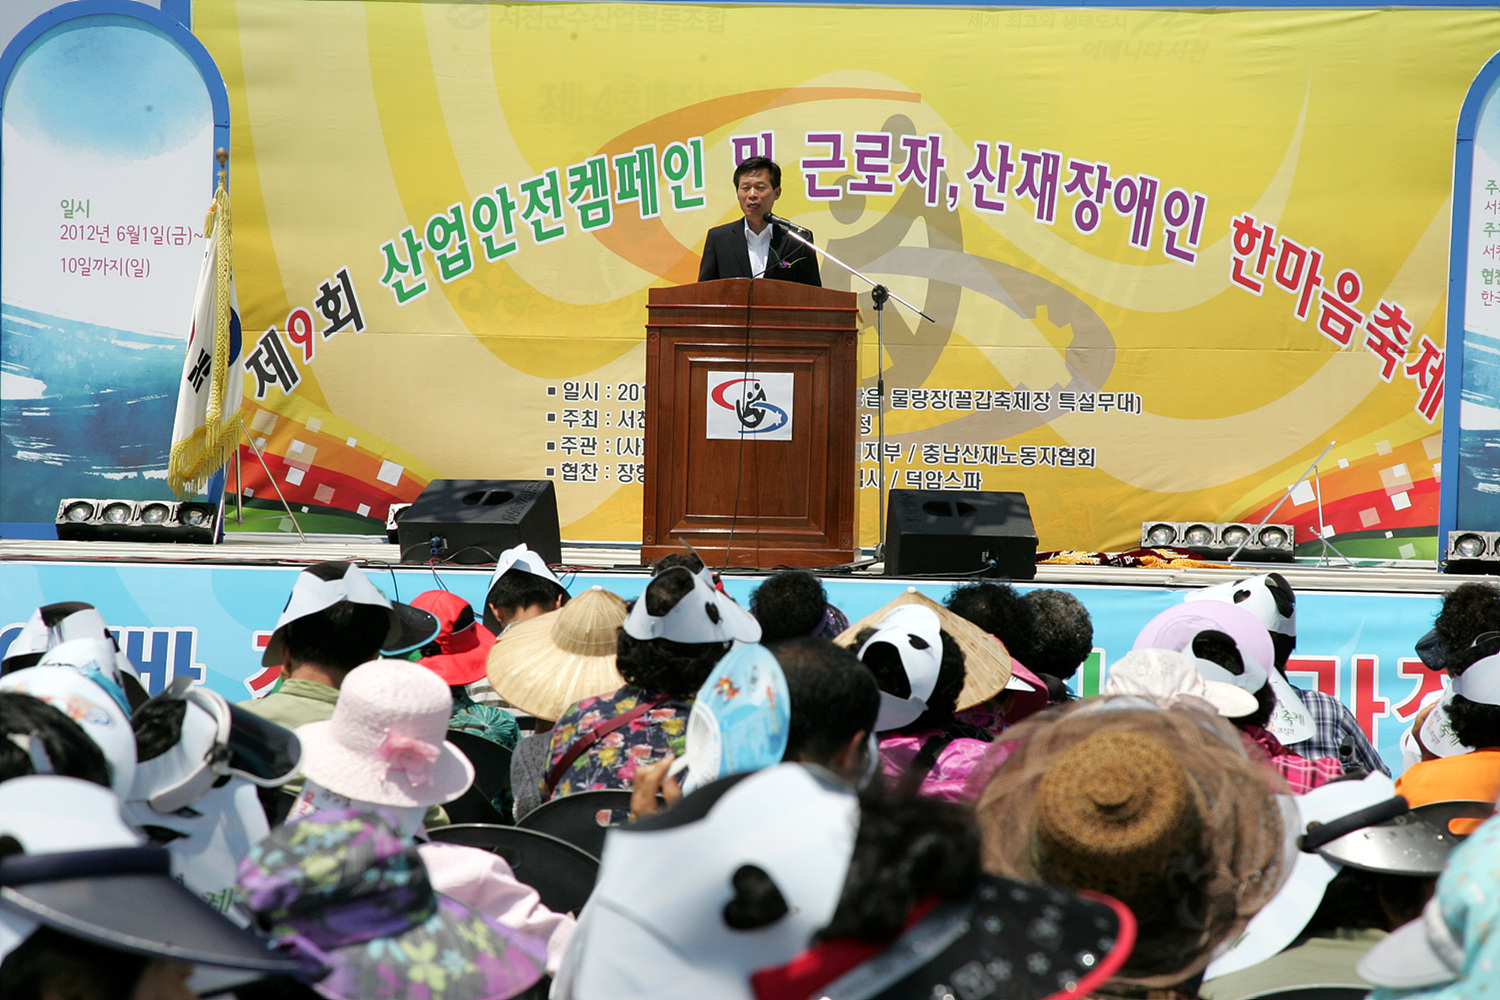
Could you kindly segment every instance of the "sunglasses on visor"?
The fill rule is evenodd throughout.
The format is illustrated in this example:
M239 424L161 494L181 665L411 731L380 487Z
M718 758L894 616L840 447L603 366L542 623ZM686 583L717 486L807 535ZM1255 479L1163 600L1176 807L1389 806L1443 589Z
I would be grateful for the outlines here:
M187 806L230 777L239 777L261 787L274 787L284 784L296 773L300 758L300 744L294 732L232 704L212 690L193 686L188 678L175 678L171 687L157 698L184 701L188 706L183 718L181 738L167 753L181 755L184 773L178 780L152 793L148 800L152 809L160 813L173 813ZM199 750L205 743L204 735L212 733L206 753Z

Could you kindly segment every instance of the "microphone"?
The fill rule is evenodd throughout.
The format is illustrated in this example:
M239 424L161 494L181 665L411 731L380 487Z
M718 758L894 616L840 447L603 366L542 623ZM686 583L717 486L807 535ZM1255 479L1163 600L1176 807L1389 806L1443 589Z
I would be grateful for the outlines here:
M805 227L796 224L782 217L767 212L765 217L768 222L810 237L812 236L811 230Z

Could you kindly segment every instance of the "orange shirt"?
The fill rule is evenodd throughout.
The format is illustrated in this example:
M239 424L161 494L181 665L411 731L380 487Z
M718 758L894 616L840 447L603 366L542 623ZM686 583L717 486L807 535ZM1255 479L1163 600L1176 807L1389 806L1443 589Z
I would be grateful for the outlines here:
M1420 762L1408 769L1395 783L1395 790L1414 806L1440 801L1469 800L1495 802L1500 796L1500 747L1492 747L1450 757ZM1478 820L1460 820L1453 823L1454 833L1467 833L1480 824ZM1459 829L1460 822L1470 829Z

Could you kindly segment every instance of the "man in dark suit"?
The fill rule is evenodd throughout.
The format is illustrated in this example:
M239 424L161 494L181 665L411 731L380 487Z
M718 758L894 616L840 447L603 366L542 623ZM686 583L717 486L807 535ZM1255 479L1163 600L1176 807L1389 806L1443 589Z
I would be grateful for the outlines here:
M705 281L723 278L773 278L821 286L817 254L790 235L782 226L769 222L767 218L780 194L781 168L768 157L758 156L746 160L737 167L734 177L737 199L745 218L708 230L698 280ZM812 233L804 230L801 235L811 243Z

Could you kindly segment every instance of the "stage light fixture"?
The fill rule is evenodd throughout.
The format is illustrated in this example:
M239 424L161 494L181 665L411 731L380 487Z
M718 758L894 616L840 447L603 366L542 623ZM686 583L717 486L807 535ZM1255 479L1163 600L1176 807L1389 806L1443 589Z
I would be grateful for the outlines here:
M1142 547L1157 547L1170 546L1178 540L1178 534L1175 525L1164 523L1153 523L1147 522L1143 527Z
M177 526L173 541L182 541L204 543L213 543L217 536L217 522L219 510L217 505L203 502L183 502L178 507L171 521Z
M1169 521L1143 521L1141 529L1141 547L1174 547L1188 549L1208 559L1226 559L1239 548L1235 561L1293 561L1295 530L1290 524L1273 524L1257 525L1239 522Z
M1444 571L1451 573L1476 574L1500 574L1500 531L1486 531L1454 530L1449 532Z
M1198 524L1187 525L1183 533L1183 539L1189 546L1210 546L1213 541L1213 529L1210 525Z
M139 516L142 523L154 525L166 523L170 516L170 508L167 503L153 502L144 504L139 507Z
M1278 525L1268 525L1260 532L1260 541L1262 545L1273 547L1290 547L1291 539L1291 532L1282 530Z
M214 541L218 506L208 503L148 500L144 501L78 498L66 498L60 502L55 522L59 540L89 540L210 543Z
M1250 535L1249 529L1241 525L1231 525L1224 528L1221 533L1222 544L1236 548L1249 541Z
M180 523L187 527L198 528L206 527L211 529L218 510L213 505L185 503L181 507L178 519Z
M95 516L96 507L92 502L84 501L64 501L62 517L70 522L86 522Z

